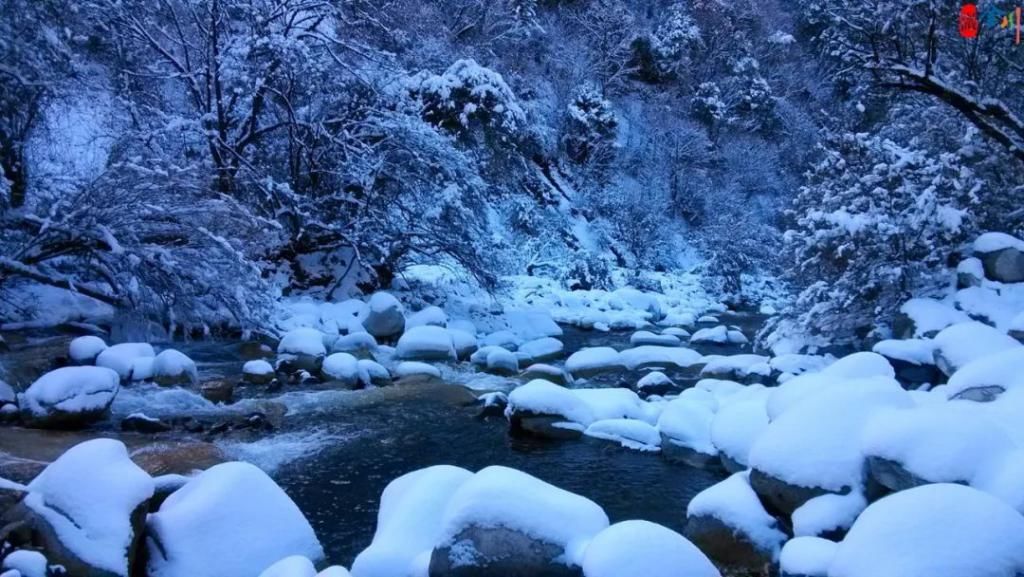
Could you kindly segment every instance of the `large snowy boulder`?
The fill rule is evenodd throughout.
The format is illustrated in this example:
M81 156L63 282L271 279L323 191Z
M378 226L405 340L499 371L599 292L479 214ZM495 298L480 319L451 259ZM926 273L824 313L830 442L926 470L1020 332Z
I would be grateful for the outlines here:
M637 331L630 338L630 344L635 347L648 345L657 346L680 346L680 341L679 337L671 334L656 334L649 331Z
M147 343L122 343L108 347L98 354L95 361L96 366L109 368L115 371L123 382L132 379L133 368L137 359L150 359L156 356L153 347Z
M368 303L369 311L362 323L367 332L378 339L385 339L396 336L402 333L405 327L404 309L399 301L389 293L379 292L371 296Z
M288 373L302 370L314 374L319 372L324 358L327 352L324 342L324 334L315 329L302 327L287 332L278 344L278 367Z
M765 356L752 354L742 354L738 355L711 357L700 372L702 377L745 382L757 381L762 383L771 374L772 370L769 364L769 358Z
M520 379L527 382L537 379L546 380L559 385L566 386L570 386L575 383L573 377L563 368L547 364L538 363L528 366L519 376Z
M960 399L983 402L991 401L1010 389L1024 388L1024 373L1021 369L1024 365L1024 347L1013 347L975 360L966 364L952 375L943 392L952 400Z
M70 342L68 351L71 362L76 365L87 365L94 364L98 355L107 348L107 344L98 336L89 335L75 338Z
M28 494L20 505L9 514L23 519L31 526L50 562L64 566L68 574L74 576L127 577L132 570L138 551L148 503L154 492L154 481L131 460L125 447L121 442L109 439L97 439L74 446L49 465L28 486Z
M765 400L762 398L730 403L721 408L715 415L711 423L711 442L718 451L723 466L730 472L740 472L748 467L750 449L769 424L765 404Z
M400 337L395 351L398 358L406 360L433 361L455 361L457 357L452 336L445 328L429 325L422 325L408 330Z
M484 359L484 369L490 373L499 375L510 376L519 372L519 361L516 354L499 347L488 347L488 351Z
M106 367L82 366L78 367L63 367L45 374L35 381L18 399L23 421L30 426L42 428L83 428L105 418L118 391L120 379L115 371Z
M1004 577L1024 574L1024 517L1003 502L978 490L955 484L933 484L895 493L874 503L863 512L838 547L827 577Z
M431 557L429 577L469 576L484 577L506 577L518 575L543 575L551 577L578 577L587 542L609 525L608 517L598 505L585 498L555 487L525 473L504 467L492 466L482 470L460 486L448 503L441 525L440 538Z
M478 348L478 342L474 333L464 330L448 327L448 331L452 338L458 360L467 360Z
M706 468L715 466L719 463L717 450L711 441L711 424L715 414L707 406L681 397L668 403L660 415L657 426L661 436L662 454L670 460L682 462L695 467Z
M458 489L474 475L470 471L452 466L440 465L410 472L390 482L382 494L377 519L377 527L371 544L357 556L351 567L353 577L418 577L426 574L433 548L440 540L442 519L449 501Z
M168 349L159 353L154 359L152 369L152 380L162 386L193 385L198 382L198 372L195 362L183 353L173 349Z
M974 255L981 260L984 267L986 277L997 282L1009 283L1024 282L1024 241L1004 233L990 232L979 236L973 244Z
M687 523L684 533L701 551L722 564L758 570L772 564L777 558L786 537L774 518L766 512L754 491L750 488L748 472L735 473L725 480L701 492L690 501L687 510Z
M690 344L695 345L699 344L706 345L738 345L747 344L748 340L744 334L738 330L729 328L724 325L700 329L693 334L690 339Z
M231 462L214 466L190 480L184 487L171 494L156 513L150 515L147 522L148 574L152 577L252 577L279 560L292 555L302 555L310 559L318 560L323 557L323 551L311 527L297 506L263 471L247 463Z
M510 422L510 429L513 433L547 438L564 439L579 438L583 432L595 419L592 408L573 391L550 382L538 379L518 387L509 394L506 415Z
M708 558L692 543L677 533L665 527L646 521L634 520L617 523L597 534L588 546L582 563L583 577L719 577L719 572Z

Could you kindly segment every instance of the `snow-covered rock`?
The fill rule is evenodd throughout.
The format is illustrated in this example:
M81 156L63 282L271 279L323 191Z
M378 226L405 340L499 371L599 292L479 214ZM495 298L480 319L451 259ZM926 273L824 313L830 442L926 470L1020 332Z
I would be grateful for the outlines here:
M120 379L115 371L109 368L92 366L58 368L38 378L24 393L18 395L18 403L24 421L31 426L43 428L82 428L102 419L108 414L110 406L118 392Z
M678 399L668 403L660 415L657 426L662 439L661 443L663 455L670 460L676 460L697 467L707 467L718 463L718 452L711 440L711 424L715 414L705 405L684 399Z
M592 347L583 348L569 356L565 363L566 370L575 377L590 377L605 372L622 370L624 366L619 352L610 347Z
M636 390L643 395L665 395L677 389L677 385L666 375L659 371L651 371L637 381Z
M368 387L372 386L379 387L391 385L392 381L391 375L385 367L375 361L367 359L360 359L357 361L358 379L363 387Z
M817 355L813 355L795 354L791 353L772 357L769 362L769 366L773 372L779 373L778 382L783 383L789 379L802 374L822 371L830 364L832 359L828 357Z
M691 334L688 330L675 326L669 326L661 331L661 335L667 335L676 337L681 343L683 339L688 340Z
M341 336L332 344L331 351L334 353L347 353L361 359L370 359L374 353L378 351L378 344L375 338L367 332L356 332L346 335Z
M464 469L446 465L440 465L410 472L390 482L382 494L378 513L376 530L371 544L357 556L350 569L354 577L415 577L427 574L432 548L440 540L442 518L450 498L474 474Z
M585 430L584 434L590 437L617 442L625 448L648 452L656 452L660 450L661 438L657 428L643 421L634 419L617 418L600 420L594 422Z
M484 369L488 372L494 374L509 376L516 374L519 370L519 364L517 355L500 347L494 347L488 352L484 361Z
M844 357L834 362L824 369L815 373L807 373L786 381L773 390L768 400L767 409L770 420L775 420L791 407L826 390L843 385L850 381L868 379L875 377L895 378L895 371L891 364L881 355L871 352L859 352Z
M415 361L406 361L398 364L394 370L394 375L396 379L400 379L402 384L407 384L412 380L428 380L441 379L441 371L436 367L426 363Z
M906 340L884 340L877 343L873 346L872 351L881 355L887 359L896 372L896 376L901 382L914 384L927 383L935 384L942 377L935 364L935 358L936 344L930 339L908 339Z
M347 353L333 353L325 358L322 364L321 371L325 380L338 382L343 386L347 388L356 388L360 383L360 376L358 359L352 355Z
M161 352L154 358L152 368L152 380L162 386L195 385L198 381L198 372L195 362L183 353L173 349L168 349Z
M564 333L547 310L536 309L534 310L514 310L506 311L503 316L503 321L509 331L515 335L519 343L546 337L560 337Z
M1024 281L1024 241L1007 234L998 232L984 233L976 239L972 246L975 256L982 261L986 277L997 282L1014 283Z
M649 411L650 405L641 400L637 394L631 390L623 388L584 388L571 391L588 406L595 420L614 419L622 418L643 420L653 424L657 421L657 416Z
M311 527L294 502L262 471L252 464L232 462L214 466L193 478L182 488L171 494L156 513L151 514L147 521L148 574L153 577L252 577L279 560L292 555L300 555L316 560L323 558L323 551Z
M405 330L407 331L412 328L420 326L428 326L446 327L448 320L447 314L440 308L436 306L429 306L408 316L405 321Z
M559 367L547 364L533 364L528 367L520 374L520 378L527 382L537 379L546 380L559 385L566 386L571 386L574 382L573 377L566 371Z
M894 322L893 328L896 338L909 338L932 337L942 330L952 325L970 321L968 316L950 305L934 299L922 298L915 298L908 301L902 305Z
M555 487L525 473L505 467L493 466L481 470L457 489L447 504L441 525L442 529L430 561L430 576L435 577L466 575L467 566L475 568L472 574L484 577L502 577L508 575L572 575L582 563L586 546L593 537L609 526L608 517L598 505L585 498Z
M699 493L690 502L687 509L687 523L684 533L697 547L711 558L723 564L753 569L760 569L776 560L786 537L777 525L776 519L766 512L749 483L749 474L741 471Z
M17 395L11 386L0 378L0 422L4 421L5 419L16 415L18 409L17 404Z
M387 292L377 292L368 300L369 311L361 323L367 332L376 338L387 338L395 336L403 332L405 325L404 310L400 302Z
M1012 318L1008 327L1008 334L1020 342L1024 343L1024 311L1022 311Z
M583 577L719 577L719 572L707 557L695 546L681 535L665 527L646 521L634 520L617 523L598 533L587 547L582 563Z
M828 570L835 556L838 546L836 542L816 537L797 537L790 540L783 546L779 559L781 577L828 577Z
M745 336L741 331L729 328L723 325L701 329L692 334L690 341L691 344L712 344L716 345L737 344L745 344L749 342Z
M147 343L122 343L108 347L98 354L95 361L97 366L109 368L115 371L119 376L121 380L126 381L132 378L132 369L137 358L151 358L156 356L153 347Z
M521 365L527 365L555 360L562 356L564 347L563 343L559 340L553 337L544 337L528 341L519 346L516 355Z
M624 350L619 354L618 359L627 369L634 370L659 367L688 368L702 363L703 356L698 352L688 348L645 345Z
M793 534L797 536L814 537L841 538L852 525L858 516L868 506L867 499L858 491L852 491L848 494L840 495L831 493L812 498L794 511L792 515L792 522Z
M499 330L485 336L482 340L483 347L496 346L504 348L508 350L515 351L522 340L514 332L507 330Z
M408 329L399 339L396 349L396 354L398 358L406 360L437 361L455 361L457 357L452 336L445 328L429 325L424 325Z
M971 362L992 354L1023 346L1019 342L1006 334L990 326L974 321L953 325L944 329L937 334L934 340L936 347L935 357L937 366L949 377L960 368Z
M318 373L327 352L324 342L324 334L315 329L302 327L287 332L278 344L278 365L287 372L293 372L299 370L304 370L311 373Z
M971 257L963 260L958 264L956 269L957 275L957 288L961 289L981 286L985 278L984 266L981 260L977 258Z
M474 333L458 329L448 328L448 331L452 338L453 344L458 360L465 360L470 358L472 354L478 350L478 342Z
M752 354L739 354L741 355L721 356L711 358L701 371L701 376L726 380L747 381L753 379L763 380L771 374L771 368L769 364L769 358L765 356Z
M74 338L69 345L69 357L73 364L80 365L94 364L97 356L107 348L107 344L100 337L90 335Z
M578 438L586 428L595 420L593 411L590 406L571 390L549 382L537 379L515 389L510 393L506 415L509 419L512 432L551 438Z
M38 536L50 562L61 565L72 575L114 575L127 577L137 554L148 503L154 492L154 481L131 460L125 447L121 442L109 439L96 439L74 446L49 465L28 486L28 493L22 504L29 524Z
M1013 347L975 360L966 364L951 376L943 392L951 399L960 399L985 402L993 400L1006 391L1011 389L1024 387L1024 372L1020 371L1024 363L1024 347Z
M48 569L49 562L45 556L37 551L29 550L16 550L4 557L2 565L0 565L0 577L48 577L49 572Z
M714 416L711 425L711 442L718 451L723 465L730 473L745 470L748 466L750 449L767 427L769 423L764 399L753 399L745 401L730 403L721 408Z
M630 336L630 344L635 347L648 345L659 346L679 346L680 342L679 337L671 334L656 334L649 331L639 331Z
M838 547L828 573L828 577L997 577L1024 574L1024 517L1000 500L975 489L955 484L931 484L896 493L875 502L862 513Z
M275 372L273 367L269 362L259 359L246 362L243 366L242 370L244 382L260 385L268 384L274 380L275 376Z
M294 555L285 558L275 563L259 574L259 577L316 577L317 573L314 564L306 557L299 555Z

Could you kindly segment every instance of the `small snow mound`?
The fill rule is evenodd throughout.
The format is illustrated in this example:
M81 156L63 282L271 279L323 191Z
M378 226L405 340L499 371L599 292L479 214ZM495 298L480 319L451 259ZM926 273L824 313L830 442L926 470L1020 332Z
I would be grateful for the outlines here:
M1024 252L1024 241L1005 233L999 232L989 232L981 235L975 240L972 246L975 253L985 254L1011 248Z
M453 339L447 329L441 327L429 325L424 325L411 328L400 337L396 349L396 354L400 359L419 360L439 360L444 361L457 359Z
M657 426L661 434L668 438L668 442L708 455L717 455L717 450L711 442L711 424L715 414L704 405L683 399L677 399L669 403L661 413Z
M558 415L572 422L587 426L594 421L594 414L590 406L579 397L573 391L547 381L536 379L517 388L510 393L506 414L510 415L519 412L525 412L539 414Z
M324 344L323 334L318 330L310 328L297 328L286 333L279 343L277 351L279 354L306 355L314 357L321 357L326 355L326 348Z
M719 577L719 572L707 557L695 546L681 535L665 527L647 521L636 520L617 523L597 534L587 547L582 563L583 577Z
M778 529L775 518L767 513L749 483L749 472L739 472L697 494L690 502L687 509L687 518L707 516L717 520L747 536L755 545L764 550L772 552L776 557L787 536Z
M429 306L406 317L405 326L406 331L412 328L420 326L428 326L446 327L448 320L446 313L440 308L436 306Z
M74 362L78 364L90 363L94 362L97 356L107 348L107 344L99 337L90 335L74 338L69 345L69 358Z
M159 353L153 361L152 372L152 378L159 384L196 384L198 380L198 372L195 362L183 353L173 349L168 349Z
M844 531L852 525L858 516L867 506L867 502L863 495L855 490L845 495L831 493L812 498L795 510L792 515L793 533L797 536L820 536L832 531Z
M96 358L96 365L114 370L122 380L127 380L131 377L134 363L137 358L151 358L156 356L153 347L147 343L122 343L105 348Z
M655 452L660 450L661 439L658 430L653 426L643 421L632 419L606 419L593 422L583 433L590 437L617 442L626 448L648 452Z
M804 577L828 577L828 570L837 552L838 544L832 541L815 537L795 537L784 545L780 555L780 570L783 575L788 575Z

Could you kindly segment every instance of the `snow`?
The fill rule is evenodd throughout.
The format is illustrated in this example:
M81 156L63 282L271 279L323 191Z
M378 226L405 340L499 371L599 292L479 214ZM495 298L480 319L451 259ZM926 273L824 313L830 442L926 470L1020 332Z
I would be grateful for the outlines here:
M630 336L630 341L631 345L636 346L648 345L665 346L677 346L681 343L677 336L670 334L663 334L659 335L648 331L639 331Z
M992 327L978 322L967 322L954 325L942 330L934 339L937 349L936 358L942 360L940 367L949 374L973 361L995 353L1021 347L1021 343Z
M486 356L485 363L487 369L494 371L500 370L504 373L513 373L518 372L519 366L517 355L500 347L496 347L489 350Z
M26 550L17 550L8 554L3 560L2 568L4 573L0 574L0 577L47 577L48 573L48 563L46 557L42 554L36 551Z
M155 357L137 357L132 360L131 370L129 377L131 381L136 382L152 380L154 375L154 371Z
M126 380L131 377L134 360L140 357L155 357L155 351L149 343L122 343L108 347L99 354L96 359L96 366L114 369L122 380Z
M690 502L687 508L687 518L706 516L714 518L746 536L760 548L772 552L776 557L787 536L778 529L776 521L764 508L749 483L749 472L739 472L697 494Z
M399 378L417 375L429 375L437 378L441 378L441 371L436 367L427 363L412 361L406 361L398 364L394 371L395 377Z
M520 342L533 340L545 337L560 337L563 333L548 311L538 309L534 310L509 310L502 316L507 329L515 335Z
M440 308L436 306L430 306L410 315L406 318L405 329L407 331L415 327L428 325L442 327L446 327L448 320L447 314Z
M633 370L643 366L659 365L686 368L702 362L703 356L694 350L686 348L647 345L624 350L619 354L618 359L628 370Z
M378 344L375 338L367 332L356 332L351 334L340 336L333 344L331 350L334 352L345 352L350 353L364 351L372 353L377 350Z
M583 577L719 577L719 572L707 557L695 546L681 535L667 528L647 521L631 520L614 524L596 535L587 548L582 563Z
M874 503L863 512L839 546L828 577L1004 577L1024 573L1024 518L1002 501L974 489L954 484L931 484L895 493Z
M560 547L565 551L563 559L569 564L580 565L585 547L590 540L609 525L608 517L598 505L587 499L544 482L537 478L517 470L499 466L491 466L480 471L459 487L449 502L441 524L442 528L438 544L442 546L454 545L456 537L463 529L473 526L485 528L504 527Z
M977 258L971 257L963 260L957 265L956 269L957 273L964 274L968 274L979 279L984 279L984 266L981 260Z
M285 558L275 563L259 574L259 577L316 577L317 573L314 564L307 558L300 555L294 555Z
M62 367L49 372L40 377L23 393L19 395L19 407L37 417L45 417L56 411L64 413L77 413L101 410L109 406L119 389L119 375L111 369L103 367L82 366L80 367Z
M720 451L733 460L744 466L748 465L750 449L756 441L768 426L768 420L764 398L732 403L723 407L715 414L711 423L711 443Z
M326 348L324 344L324 335L318 330L311 328L297 328L286 333L280 341L277 350L278 354L305 355L317 357L326 355Z
M382 493L377 519L377 525L371 545L357 556L351 567L352 577L417 577L425 572L432 549L440 541L442 519L448 503L457 490L474 475L468 471L454 466L439 465L410 472L390 482Z
M828 577L828 570L836 554L839 545L832 541L815 537L797 537L788 541L783 547L779 558L780 570L783 574L804 577Z
M359 379L359 370L358 361L353 355L346 353L333 353L325 358L321 370L325 377L335 380L350 384L356 383Z
M701 371L701 375L719 375L734 374L738 376L758 375L765 376L770 375L771 369L768 363L770 357L752 354L741 354L728 356L717 356L710 359Z
M981 235L974 241L972 248L975 253L985 254L1009 248L1024 251L1024 241L1005 233L999 232L989 232Z
M595 419L594 413L589 404L585 402L573 391L547 381L536 379L514 389L509 395L509 400L505 415L510 415L516 412L524 411L540 414L548 414L561 416L572 422L577 423L585 427L592 423Z
M817 536L833 530L846 530L852 525L859 514L866 508L868 503L862 494L856 490L844 495L834 494L826 494L810 499L794 511L792 515L793 532L795 536Z
M196 365L194 361L184 354L174 349L167 349L159 353L153 361L152 372L154 378L158 378L162 377L176 379L187 376L188 382L194 384L198 382L198 373Z
M587 405L596 420L625 418L645 420L650 416L646 409L647 403L641 400L637 394L631 390L623 388L604 388L600 389L575 389L571 392Z
M657 429L653 426L641 420L624 419L608 419L595 421L584 431L584 435L600 439L618 442L624 447L640 451L655 452L660 450L661 438Z
M563 351L564 347L563 343L558 339L551 337L544 337L523 343L518 349L516 356L527 365L537 360L543 358L548 358L558 355Z
M861 487L864 461L860 445L860 436L865 425L874 412L887 407L902 408L914 406L914 401L892 378L874 377L858 381L850 381L841 386L829 387L797 404L773 420L754 444L750 452L750 466L788 483L808 487L817 487L836 492Z
M67 549L92 567L126 577L129 571L127 553L133 538L131 519L132 512L154 494L154 481L130 460L126 447L121 442L109 439L96 439L73 446L49 465L28 486L29 492L24 501L25 505L46 520Z
M1017 283L1002 285L997 288L990 286L971 287L960 290L955 294L956 306L973 318L984 320L1004 332L1010 330L1015 317L1024 310L1024 285Z
M316 575L316 577L351 577L350 572L341 566L332 566L325 569Z
M243 366L242 370L243 374L263 376L275 373L274 372L274 368L270 363L264 360L254 360L250 361L247 361Z
M323 557L323 551L312 529L300 510L284 492L260 469L248 463L231 462L213 466L192 479L182 488L170 495L157 512L150 515L147 520L148 574L154 577L252 577L277 561L292 555L301 555L318 560Z
M978 472L986 468L1015 448L1013 441L999 426L984 413L985 407L972 403L941 403L904 410L880 411L868 423L862 439L862 449L865 456L877 457L896 462L909 472L930 482L971 482Z
M76 363L93 362L97 356L107 348L107 344L99 337L90 335L74 338L69 345L69 358Z
M678 399L668 403L662 412L658 420L657 427L661 434L669 437L669 441L679 446L686 447L707 455L717 455L718 451L711 441L711 424L715 414L702 404L683 399Z
M407 359L454 360L456 356L452 335L444 328L435 326L425 325L409 329L401 336L397 344L396 351L398 358Z
M730 342L727 327L723 325L719 325L715 327L701 329L693 333L690 339L690 344L704 343L725 344Z
M620 353L611 347L591 347L587 348L583 348L573 354L565 361L565 369L571 373L578 373L586 371L595 371L621 368L623 363L620 357Z
M989 464L987 468L978 472L970 486L984 491L1004 501L1019 512L1024 514L1024 450L1017 449L1003 454L1001 458Z
M909 339L907 340L884 340L877 343L872 347L872 351L887 358L899 360L916 365L934 365L934 353L937 347L933 341L925 339Z
M717 396L710 391L699 387L694 387L684 390L675 398L678 400L685 400L689 402L696 403L704 406L710 411L714 413L719 409L719 401Z
M501 330L487 335L483 338L482 343L485 346L497 346L511 350L515 350L521 341L515 334L507 330Z
M671 326L662 330L661 333L663 335L673 336L680 340L684 338L688 339L691 335L691 333L685 329L673 326Z
M914 323L915 328L914 337L920 337L927 334L940 331L951 325L971 321L967 315L949 305L937 300L925 298L916 298L909 300L901 306L900 312L908 316Z
M640 389L665 385L675 386L672 380L663 373L659 371L652 371L643 376L637 383L637 388Z
M803 401L838 385L845 385L847 381L879 377L895 379L895 371L889 362L879 354L871 352L860 352L843 357L817 373L806 373L788 380L773 390L768 400L767 409L770 420L775 420L786 411Z

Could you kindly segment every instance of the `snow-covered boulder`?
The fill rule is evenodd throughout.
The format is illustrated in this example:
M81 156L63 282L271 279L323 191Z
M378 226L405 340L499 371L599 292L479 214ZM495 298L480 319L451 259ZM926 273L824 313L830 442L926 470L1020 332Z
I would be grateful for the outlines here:
M769 364L769 358L765 356L752 354L742 354L738 355L711 357L701 371L701 377L748 382L755 381L764 382L771 374L772 370Z
M1010 235L998 232L984 233L976 239L972 246L974 254L982 262L986 277L994 281L1006 283L1024 282L1024 241Z
M448 320L447 314L440 308L436 306L429 306L408 316L405 322L405 330L407 331L412 328L420 326L429 326L446 327Z
M643 396L650 395L665 395L677 390L678 386L666 375L659 371L651 371L638 380L636 386L636 391Z
M76 365L87 365L94 364L98 355L108 347L104 340L97 336L89 335L75 338L70 342L68 351L71 362Z
M1024 344L1024 311L1022 311L1014 316L1011 320L1008 326L1008 334L1020 342Z
M1024 365L1024 347L1013 347L978 359L968 363L954 373L944 389L944 393L952 400L960 399L983 402L991 401L1010 389L1024 387L1024 373L1021 369Z
M269 362L260 359L246 362L242 367L243 380L248 383L259 385L263 385L268 384L274 380L276 376L273 366Z
M584 388L572 390L576 397L583 401L589 408L595 420L616 419L622 418L643 420L652 425L656 423L658 414L651 411L652 405L645 403L634 391L624 388Z
M907 301L901 307L894 321L893 330L895 337L904 339L915 338L928 338L933 337L942 330L952 325L967 322L971 320L966 314L943 302L934 299L922 298L916 298Z
M506 415L510 422L510 430L515 434L522 434L547 438L563 439L579 438L587 427L595 420L593 411L589 405L571 390L547 381L537 379L527 383L513 390L509 395Z
M437 382L441 380L441 371L436 367L426 363L415 361L400 362L394 370L394 376L398 384L404 385Z
M480 577L506 577L512 575L540 575L558 577L578 575L587 543L609 525L608 517L598 505L585 498L555 487L525 473L505 467L493 466L481 470L459 487L449 501L442 520L440 537L431 557L430 577L451 577L471 574Z
M818 355L810 355L789 353L773 357L769 360L769 365L773 373L778 373L776 379L778 383L783 383L792 378L807 373L812 373L821 371L827 367L831 362L832 358Z
M371 296L368 302L369 310L362 323L367 332L376 338L381 338L385 339L396 336L402 333L405 327L404 309L399 301L389 293L379 292Z
M110 368L91 366L59 368L45 374L38 379L23 393L18 396L18 402L24 422L30 426L42 428L83 428L105 418L120 386L118 374Z
M547 337L560 337L564 333L547 310L539 309L531 310L511 310L504 313L502 319L508 330L517 337L517 343Z
M571 386L574 382L573 377L566 371L559 367L547 364L538 363L528 366L518 377L527 382L537 379L546 380L559 385L566 386Z
M24 549L11 552L4 557L2 565L0 565L0 577L48 577L50 571L48 570L49 562L45 556L41 553L33 550Z
M353 577L415 577L426 575L433 547L440 540L442 519L449 501L458 489L474 475L470 471L453 466L440 465L410 472L390 482L382 494L377 519L377 527L371 544L357 556L351 567Z
M322 559L323 551L312 529L300 510L272 479L254 465L238 462L231 462L214 466L201 473L167 498L156 513L151 514L147 521L148 574L152 577L252 577L279 560L292 555L301 555L314 560Z
M330 566L319 573L318 574L312 561L305 557L300 555L294 555L285 558L272 565L262 572L258 577L351 577L351 574L344 567L338 566Z
M711 442L718 451L723 466L730 472L744 471L748 466L750 449L767 427L769 423L764 399L752 399L745 401L730 403L724 406L715 414L711 423Z
M360 384L360 376L358 360L355 356L347 353L334 353L324 358L321 369L324 380L337 382L342 386L346 388L357 388Z
M660 415L657 426L661 437L662 454L670 460L682 462L695 467L708 468L718 464L718 452L711 440L711 424L715 414L707 406L684 399L678 399L668 403Z
M962 289L982 286L985 277L984 266L981 260L977 258L971 257L963 260L958 264L956 269L957 277L957 288Z
M774 517L767 513L749 483L749 474L741 471L699 493L690 502L687 509L687 522L684 535L713 560L725 565L759 570L775 562L787 535L779 528Z
M17 395L11 386L0 378L0 422L15 417L18 411L17 400Z
M314 374L319 372L323 361L326 356L327 352L324 342L324 335L319 330L304 327L291 330L285 334L278 345L278 367L289 373L301 370Z
M844 386L849 382L879 377L891 379L895 378L895 371L890 363L881 355L871 352L858 352L844 357L834 362L819 372L804 374L786 381L772 391L767 404L767 409L770 420L775 420L783 413L795 405L822 392L838 386Z
M680 342L679 337L671 334L656 334L649 331L639 331L630 336L630 344L635 347L648 345L659 346L679 346Z
M519 367L517 355L500 347L494 347L488 351L484 360L484 370L490 373L499 375L510 376L518 373Z
M96 439L74 446L45 468L28 486L28 494L16 510L8 513L27 522L37 536L50 563L63 565L69 575L128 576L137 555L148 503L154 492L154 481L131 460L122 442L110 439Z
M153 347L147 343L122 343L108 347L98 354L95 362L96 366L109 368L115 371L123 382L132 379L132 370L137 358L152 358L156 356Z
M645 345L624 350L619 355L618 359L628 370L639 370L653 368L663 368L668 367L684 369L699 365L703 360L703 356L698 352L688 348Z
M707 557L693 544L677 533L665 527L646 521L634 520L617 523L597 534L587 547L582 563L583 577L719 577L719 572Z
M564 346L560 340L553 337L543 337L541 338L528 341L519 346L516 354L521 365L527 365L551 361L562 357Z
M647 452L655 452L660 451L661 439L658 429L644 421L633 419L618 418L594 421L584 432L585 436L616 442L626 448Z
M390 374L384 366L372 360L364 359L357 360L358 380L363 387L368 387L372 386L379 387L388 386L392 384L392 379Z
M943 376L936 366L934 357L936 349L935 343L928 339L908 339L906 340L884 340L877 343L873 346L872 351L885 357L895 370L897 379L910 385L918 385L924 383L936 384L941 381Z
M458 360L465 360L471 357L472 354L478 350L478 342L474 333L458 329L448 328L448 331L452 338L453 344Z
M735 329L731 329L723 325L701 329L692 334L690 340L690 344L714 345L741 345L749 342L745 335L740 331Z
M618 351L610 347L592 347L583 348L569 356L565 363L566 370L577 378L588 378L602 373L622 370L624 366Z
M435 361L455 361L457 357L452 337L446 328L429 325L414 327L403 333L397 344L396 353L398 358L406 360Z
M793 532L795 536L820 537L835 539L842 538L868 504L864 496L858 491L853 491L845 495L827 494L812 498L795 510L791 516Z
M893 494L874 503L863 512L838 547L833 561L829 568L828 577L999 577L1024 574L1024 517L1003 502L978 490L955 484L931 484Z
M378 349L378 344L375 338L367 332L357 332L339 337L332 345L331 350L334 353L348 353L360 359L372 359L374 354Z
M971 362L992 354L1023 346L1019 342L1006 334L988 325L973 321L953 325L944 329L937 334L934 340L936 345L935 358L937 366L949 377L958 370Z
M504 348L514 352L522 341L516 334L509 330L500 330L489 334L484 337L481 342L483 347L496 346Z
M797 537L790 540L783 546L779 559L779 568L781 577L828 577L828 569L834 558L838 547L837 543L826 539L814 537Z
M154 358L152 368L152 380L162 386L195 385L198 381L198 372L195 362L183 353L173 349L168 349L161 352Z

